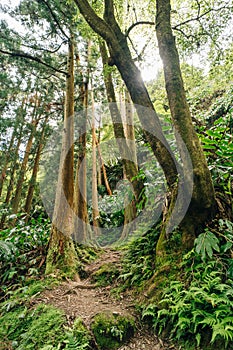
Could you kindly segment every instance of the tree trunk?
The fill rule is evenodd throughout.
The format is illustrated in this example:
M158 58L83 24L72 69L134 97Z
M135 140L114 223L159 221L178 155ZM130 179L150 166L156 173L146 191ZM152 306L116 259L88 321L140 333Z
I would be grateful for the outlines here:
M98 205L98 200L97 181L97 167L96 146L96 129L95 122L96 124L95 117L94 96L93 89L92 91L92 216L94 231L95 237L97 237L100 235L99 224L99 217L100 215Z
M66 93L64 117L64 127L62 137L62 148L61 152L58 179L53 220L46 263L46 273L49 274L58 272L64 274L73 278L77 276L77 256L71 236L73 228L73 216L74 174L74 123L74 51L73 36L71 35L69 42L68 61L67 66Z
M131 150L128 145L125 135L124 128L122 122L121 114L117 106L115 92L113 83L111 73L107 71L107 72L104 71L104 79L107 97L109 104L110 113L113 125L114 134L120 153L122 157L123 166L128 180L132 183L136 200L138 201L140 197L141 192L143 188L143 183L142 183L136 179L138 172L137 162L134 161L134 154L131 154ZM104 69L108 66L108 59L106 47L104 42L100 42L100 50Z
M91 28L107 42L110 54L109 64L116 65L124 81L131 96L131 98L136 107L138 115L142 125L143 130L147 140L151 147L163 170L169 187L173 187L176 183L177 177L176 161L172 155L172 152L163 134L159 119L155 111L140 73L133 60L127 43L127 38L121 31L116 21L114 14L113 0L105 0L105 10L104 19L102 19L97 15L89 4L87 0L75 0L76 3L81 13Z
M17 214L19 209L20 199L21 201L22 190L28 163L30 153L32 146L33 140L38 122L39 122L39 119L36 119L31 121L31 132L26 146L23 160L21 166L18 180L15 192L14 197L12 200L12 212L13 214Z
M125 93L125 97L123 105L124 108L122 118L124 114L125 119L123 122L125 129L126 142L130 150L131 157L137 171L138 173L137 155L135 139L134 127L133 116L133 111L130 97L128 92L126 88ZM120 239L123 240L127 238L130 232L132 232L136 228L133 222L137 215L137 211L135 199L133 198L131 192L126 193L124 211L124 227ZM124 178L126 179L128 178L127 173L124 166Z
M175 42L175 39L172 32L170 14L171 11L170 0L157 0L157 6L156 29L160 55L163 62L166 87L172 118L175 128L176 138L184 168L185 176L190 179L193 175L193 191L190 205L188 211L180 225L183 232L183 247L189 248L193 246L195 235L205 222L211 219L215 214L216 210L215 193L211 177L203 151L193 125L189 108L186 98L181 72L178 53ZM186 166L186 155L181 143L179 141L179 135L186 146L193 165L193 170Z
M29 186L25 203L24 211L27 213L27 221L30 213L33 196L36 183L37 176L39 168L39 165L41 154L44 144L45 130L48 119L48 116L45 120L41 133L41 134L39 142L37 149L33 167L32 174L29 182Z
M107 175L105 164L103 159L101 150L99 141L96 138L94 134L94 136L96 141L96 145L98 154L98 158L100 167L100 174L103 174L104 183L106 188L107 193L111 196L112 195L112 191L110 187Z
M6 178L6 174L8 165L11 158L12 149L13 147L16 136L16 134L17 124L16 124L13 132L11 138L9 146L5 156L4 163L2 167L0 178L0 196L1 198L3 187L3 185Z
M87 236L90 234L88 222L87 201L87 185L86 180L87 176L86 161L86 136L87 118L88 96L88 82L83 82L81 89L81 97L83 108L83 112L80 116L79 125L80 134L78 142L78 159L76 167L75 184L74 209L76 215L74 228L74 237L77 242L82 243L87 243L89 237Z
M6 208L10 206L9 205L11 198L14 186L15 172L16 172L18 159L19 149L21 144L23 132L23 121L22 119L22 123L21 123L18 135L17 143L13 153L13 162L14 162L10 172L10 177L9 184L8 184L6 197L4 203L4 205ZM7 215L8 214L4 213L1 218L0 228L3 228L6 220ZM23 119L24 119L24 114L26 114L26 108L24 108L22 112Z

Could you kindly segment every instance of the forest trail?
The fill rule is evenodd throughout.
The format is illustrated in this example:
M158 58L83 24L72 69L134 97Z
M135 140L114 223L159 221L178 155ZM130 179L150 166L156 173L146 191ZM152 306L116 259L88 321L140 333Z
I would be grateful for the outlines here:
M111 291L113 287L117 287L115 283L111 283L104 287L99 287L93 280L94 275L104 264L113 264L120 267L121 252L108 249L97 259L85 267L86 278L79 281L78 282L68 281L62 283L51 290L47 290L41 293L38 297L34 299L33 304L43 303L52 305L64 311L67 319L67 323L71 326L75 318L81 317L88 329L89 329L92 318L99 312L109 311L120 315L129 314L135 317L137 321L137 328L133 337L125 344L121 346L118 350L128 350L132 349L137 350L162 350L175 349L174 345L169 344L164 342L153 334L139 323L139 316L135 309L135 301L132 295L124 292L117 295L117 297L112 295Z

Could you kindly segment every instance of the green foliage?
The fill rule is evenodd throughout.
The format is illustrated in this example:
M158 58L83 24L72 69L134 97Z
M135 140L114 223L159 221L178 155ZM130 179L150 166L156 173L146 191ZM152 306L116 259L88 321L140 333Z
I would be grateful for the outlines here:
M81 318L77 318L74 322L72 329L68 329L66 333L66 337L67 339L63 342L67 344L66 345L65 349L72 350L83 350L90 349L90 345L91 337Z
M7 261L11 259L13 254L14 254L17 249L15 245L11 242L0 241L0 260L3 261Z
M114 263L106 263L108 264L103 264L98 271L95 272L92 278L93 278L93 281L97 283L98 286L103 286L112 285L116 280L119 276L120 272L120 266L116 266L116 264Z
M153 276L154 272L155 262L156 246L160 231L160 225L156 225L156 226L150 229L147 233L142 235L137 239L131 242L126 253L124 257L123 264L123 269L120 278L124 280L125 285L129 286L134 285L140 286L143 282ZM135 234L139 233L140 229L144 231L144 224L142 227L138 227L137 231Z
M232 139L233 120L232 119L232 87L222 98L217 100L208 113L209 122L206 127L201 127L199 135L208 161L209 168L210 168L215 187L229 195L232 195L233 166L232 155L233 150Z
M170 334L170 338L175 339L185 344L186 348L195 343L199 346L205 344L215 346L218 344L223 348L224 343L226 348L232 344L233 336L233 280L228 278L225 272L227 268L226 263L221 259L210 259L204 263L200 259L196 252L193 250L184 257L180 267L183 272L182 279L171 281L168 287L164 290L159 304L150 304L145 306L142 314L143 318L147 318L151 319L154 327L159 333L165 332Z
M46 248L48 241L50 229L50 222L46 219L39 217L37 220L33 219L27 224L22 220L18 221L15 227L1 231L0 252L1 261L0 266L0 271L1 275L0 280L2 288L6 285L11 285L25 280L26 276L38 275L43 269L43 260L46 253Z
M1 304L1 313L0 336L6 347L2 349L8 350L11 344L14 348L27 350L34 349L54 350L57 349L72 349L83 350L90 349L90 344L91 338L88 331L79 317L74 322L72 328L66 326L66 321L64 313L60 310L48 305L40 304L35 308L29 309L30 299L39 293L47 287L48 289L48 283L44 283L38 281L25 288L20 288L11 294L11 298L7 301Z
M23 286L18 287L18 285L14 285L14 288L10 289L6 288L4 296L4 300L1 305L1 310L4 312L8 312L16 307L21 306L19 305L30 303L31 298L33 298L38 295L43 291L46 289L50 289L51 288L58 283L58 281L50 277L46 277L45 279L36 280L32 279L29 279L25 280L25 282Z
M217 237L212 232L207 229L205 229L205 232L201 234L196 238L195 242L196 246L196 250L197 254L201 254L202 261L203 260L205 260L206 256L207 254L209 258L213 258L213 250L217 251L218 253L220 250L219 245L219 241Z
M14 345L19 350L39 349L43 346L51 344L56 346L64 337L64 332L61 326L65 323L65 318L62 312L51 306L47 306L42 304L33 310L29 310L25 307L21 307L2 315L2 320L0 328L0 338L9 341L14 341Z
M91 325L91 328L95 337L97 343L100 349L106 350L115 349L119 348L121 344L132 336L134 332L135 326L135 322L132 316L125 316L117 314L111 314L109 311L104 313L100 313L95 316L93 321Z

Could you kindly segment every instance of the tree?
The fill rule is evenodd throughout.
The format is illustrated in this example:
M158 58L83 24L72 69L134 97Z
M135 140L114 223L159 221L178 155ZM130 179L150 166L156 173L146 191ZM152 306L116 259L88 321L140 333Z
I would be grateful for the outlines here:
M197 228L202 226L205 222L212 219L216 213L216 207L215 194L210 172L208 168L204 153L197 135L193 126L189 107L186 99L183 81L180 67L179 58L175 43L175 39L172 32L170 15L171 11L170 0L157 0L157 6L156 29L160 54L163 62L164 72L167 94L177 141L180 153L184 166L184 170L187 174L186 178L193 177L194 182L191 202L188 211L181 223L181 227L183 232L183 241L184 247L192 247L197 232ZM185 166L186 156L179 141L180 135L189 153L193 167L192 174L188 174L191 170Z
M74 188L74 139L74 132L73 128L74 118L74 49L73 37L72 33L68 45L67 70L64 118L64 127L62 137L62 148L61 152L57 186L52 228L50 238L46 264L46 273L49 274L58 270L74 278L77 274L77 256L71 236L73 228Z
M112 0L105 0L105 6L104 19L100 18L86 0L75 0L76 3L81 13L91 28L105 40L108 46L110 56L108 64L112 65L116 65L124 81L131 96L131 98L137 109L138 115L142 125L145 136L160 164L164 172L169 187L171 187L177 182L177 173L176 164L169 146L163 134L159 120L149 96L139 70L133 60L127 43L127 38L122 32L114 16L114 5ZM152 130L156 132L152 135L148 130ZM145 113L145 106L147 109L147 113Z
M30 180L24 208L24 210L27 214L27 220L28 218L30 213L32 202L34 192L36 183L36 181L39 169L39 164L44 144L45 138L46 130L48 119L48 115L47 115L43 123L42 129L40 135L40 137L36 151L33 168Z
M92 212L93 228L95 236L96 237L98 237L100 233L99 230L99 219L100 215L98 205L98 195L97 184L98 186L97 179L97 163L96 148L97 144L96 135L96 126L94 98L94 93L92 88L91 94L92 106L92 157Z
M100 18L86 0L74 0L80 11L91 28L105 40L108 46L110 55L109 64L116 65L130 93L132 100L136 105L137 111L144 130L156 130L156 137L151 137L147 131L145 133L150 144L164 172L169 187L172 192L171 202L168 214L168 219L171 216L177 194L177 186L176 188L177 174L176 163L172 157L171 153L161 129L160 124L150 99L146 88L142 80L138 69L133 62L127 42L126 36L122 32L118 24L114 15L114 4L112 0L105 0L104 19ZM163 8L162 3L158 1L157 8L157 25L161 56L168 67L165 73L169 101L175 123L176 132L179 132L190 154L194 170L194 191L192 197L192 201L186 219L183 220L183 226L187 234L187 227L190 223L192 213L198 212L198 206L203 200L202 207L205 211L204 214L199 216L198 222L192 224L192 234L183 236L187 246L193 243L197 226L202 225L210 214L215 215L215 206L214 193L210 175L206 163L204 155L194 130L192 124L185 97L180 71L178 54L175 48L173 36L171 34L171 25L168 17L170 14L170 4L165 3ZM166 239L166 230L163 230L158 247L158 251L161 255L165 253L164 243ZM183 147L179 147L187 178L191 180L186 167ZM146 116L142 114L142 110L139 106L148 107L148 113ZM201 185L202 192L198 192L198 184ZM182 120L178 122L179 114L182 113ZM185 194L185 186L189 187L189 180L183 188ZM183 122L185 127L184 132L181 126ZM170 51L167 45L172 44ZM182 201L186 200L184 195ZM178 88L178 92L174 90ZM193 142L195 145L191 146Z

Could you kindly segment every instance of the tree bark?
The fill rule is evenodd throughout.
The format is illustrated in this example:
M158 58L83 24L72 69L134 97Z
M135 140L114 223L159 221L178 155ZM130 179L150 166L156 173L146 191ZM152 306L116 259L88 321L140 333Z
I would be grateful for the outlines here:
M102 19L97 15L89 4L87 0L75 0L76 3L81 13L91 28L105 40L108 46L110 54L109 64L116 65L124 81L131 96L132 101L136 106L138 115L142 125L143 130L147 140L151 147L163 170L169 187L172 187L176 183L177 175L176 163L169 146L163 134L159 119L155 111L140 73L133 60L127 43L127 38L121 31L116 21L114 14L113 0L105 0L105 10L104 19Z
M183 232L183 246L188 248L192 247L197 232L205 222L213 218L216 212L215 194L210 172L208 168L204 153L193 125L189 108L186 98L179 61L179 57L171 27L171 20L170 15L171 11L170 0L157 0L157 6L156 29L160 55L163 62L166 87L172 118L174 125L177 142L187 178L193 177L193 191L190 205L188 211L180 225ZM190 170L186 165L186 154L179 140L180 135L186 146L192 162L194 172L189 174Z
M124 108L122 117L125 116L125 120L122 120L125 127L125 131L126 141L132 157L131 161L135 164L135 167L138 174L138 170L137 153L136 148L134 128L133 117L133 111L130 97L126 88L125 90L125 96L123 106ZM127 238L130 232L134 231L135 227L133 220L136 218L137 214L136 202L131 193L126 193L124 211L124 227L121 236L120 240L123 240ZM123 171L125 179L129 178L128 177L126 168L124 167Z
M95 117L94 96L93 89L92 92L92 142L92 215L93 225L95 237L97 237L100 235L99 224L99 217L100 215L98 205L98 201L97 180L97 167L96 146L96 129L95 122L96 124Z
M109 105L110 113L113 125L114 134L120 153L122 157L123 166L128 180L132 183L136 200L137 202L140 198L140 195L143 188L143 183L142 183L136 179L138 172L137 162L134 161L134 155L131 150L127 143L124 128L122 121L121 114L118 108L116 101L116 96L111 74L108 70L106 73L104 69L108 67L108 57L106 47L104 42L100 42L100 49L104 71L104 79L107 96L108 101Z
M37 176L39 168L39 164L42 150L43 150L45 133L45 130L48 119L48 117L46 117L41 133L40 139L39 142L37 149L33 167L32 174L29 182L29 186L25 203L24 210L27 214L27 221L30 213L32 201L36 183Z
M0 180L0 196L1 198L3 187L3 185L6 178L6 174L8 165L11 157L12 150L16 136L17 126L16 124L15 127L11 137L10 143L7 151L5 157L3 166L1 171Z
M26 112L25 101L25 97L24 100L22 104L23 108L20 113L22 114L22 122L21 122L19 130L17 139L17 143L13 153L13 166L11 167L9 185L8 183L7 191L4 203L4 206L7 208L9 205L11 198L14 186L15 174L18 164L18 160L19 150L21 144L23 133L23 123ZM6 220L7 215L8 214L4 213L1 218L0 228L3 228Z
M62 146L56 194L55 205L53 216L53 223L51 231L48 251L46 263L46 273L49 274L59 272L59 274L64 274L73 278L77 278L77 256L71 236L73 228L73 216L74 176L74 108L74 50L73 37L71 33L69 44L67 67L66 92L64 118L64 127L62 137Z
M14 197L12 200L12 212L13 214L17 214L19 209L19 206L21 198L23 184L25 177L28 162L30 153L32 146L33 140L37 125L38 125L39 119L33 119L31 123L31 131L26 147L23 160L21 166L18 181L17 183L15 192Z
M87 138L86 134L87 122L88 95L88 82L84 82L81 87L81 99L83 107L83 111L80 115L79 126L80 134L78 142L78 159L76 167L75 184L74 209L75 214L74 235L75 240L80 243L87 243L89 231L88 226L87 196L87 185L86 180L87 176L86 161L86 146Z

